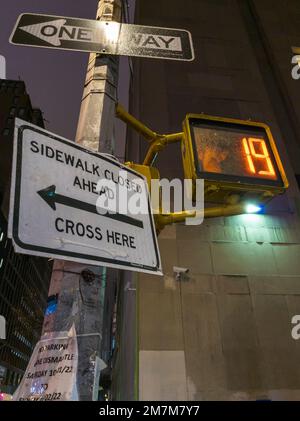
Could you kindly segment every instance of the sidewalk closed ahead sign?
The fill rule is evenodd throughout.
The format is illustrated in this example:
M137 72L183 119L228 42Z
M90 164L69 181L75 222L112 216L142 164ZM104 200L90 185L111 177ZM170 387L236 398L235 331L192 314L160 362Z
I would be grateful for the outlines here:
M146 180L142 176L112 158L85 149L79 145L19 119L16 120L9 225L9 234L13 241L15 249L18 253L58 258L85 263L151 273L161 274L161 263Z

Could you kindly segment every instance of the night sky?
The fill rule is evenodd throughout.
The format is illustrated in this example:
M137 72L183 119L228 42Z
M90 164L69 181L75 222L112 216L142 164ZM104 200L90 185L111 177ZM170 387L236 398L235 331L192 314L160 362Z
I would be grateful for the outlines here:
M0 54L5 56L7 64L7 79L22 79L26 84L27 90L31 98L33 106L39 108L43 111L47 130L73 140L75 135L88 57L87 53L53 50L13 45L8 42L10 35L18 17L22 13L36 13L93 19L96 15L98 0L47 0L8 0L2 8L0 22ZM119 92L120 101L126 104L128 88L128 59L124 57L121 61L120 72L121 82ZM118 136L124 136L124 130L122 122L118 127L117 132Z

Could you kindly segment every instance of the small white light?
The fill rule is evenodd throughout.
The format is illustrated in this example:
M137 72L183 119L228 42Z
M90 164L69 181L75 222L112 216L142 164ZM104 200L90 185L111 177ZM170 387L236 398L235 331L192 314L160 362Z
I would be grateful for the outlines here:
M104 25L106 39L108 43L113 43L113 44L118 42L120 30L120 24L116 22L105 22L105 27Z
M247 204L245 208L246 212L247 213L251 214L260 212L262 209L262 207L254 204Z

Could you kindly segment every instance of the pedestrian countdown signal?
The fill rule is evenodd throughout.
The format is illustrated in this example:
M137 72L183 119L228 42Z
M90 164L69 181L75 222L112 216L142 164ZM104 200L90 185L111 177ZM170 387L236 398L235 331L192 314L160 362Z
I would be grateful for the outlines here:
M188 114L184 122L184 138L182 144L182 148L185 178L195 179L200 178L205 180L206 201L223 203L228 201L234 193L238 193L239 198L259 198L264 201L268 197L283 193L288 186L288 182L274 141L269 127L262 123L225 118L221 118L204 115Z

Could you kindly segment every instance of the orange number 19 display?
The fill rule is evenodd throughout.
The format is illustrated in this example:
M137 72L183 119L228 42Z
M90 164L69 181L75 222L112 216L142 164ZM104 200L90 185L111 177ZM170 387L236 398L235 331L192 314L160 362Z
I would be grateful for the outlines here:
M265 160L265 166L266 170L259 170L258 173L259 175L268 176L270 177L275 176L275 172L266 144L264 140L259 138L243 138L242 142L243 142L244 151L245 151L250 172L256 175L255 161L256 159L261 160ZM257 148L259 148L260 152L257 152Z

